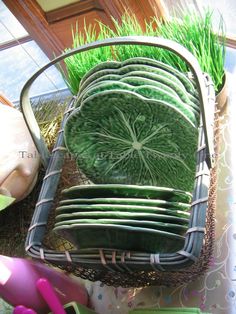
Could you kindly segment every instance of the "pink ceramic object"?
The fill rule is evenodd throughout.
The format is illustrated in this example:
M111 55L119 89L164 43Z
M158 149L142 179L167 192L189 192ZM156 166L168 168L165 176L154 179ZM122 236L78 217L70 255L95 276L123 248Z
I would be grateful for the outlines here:
M25 306L21 305L17 306L16 306L13 311L13 314L37 314L37 312L36 312L32 309L26 308Z
M22 305L19 305L15 307L13 311L13 314L23 314L23 313L27 308L26 307Z
M36 284L39 278L46 278L50 283L55 291L58 298L63 305L73 301L75 301L83 305L87 305L88 301L88 297L86 289L70 278L61 272L55 270L43 264L19 258L13 258L2 256L0 254L0 295L5 301L14 306L21 304L24 304L25 307L34 309L39 314L44 314L49 312L50 310L44 299L42 297L37 289Z
M27 309L23 311L22 314L37 314L37 312L36 312L32 309ZM56 312L54 313L56 314Z
M66 313L60 301L57 296L55 291L47 279L43 278L41 278L37 281L36 285L38 290L45 301L48 305L52 312L52 313L61 314L66 314Z

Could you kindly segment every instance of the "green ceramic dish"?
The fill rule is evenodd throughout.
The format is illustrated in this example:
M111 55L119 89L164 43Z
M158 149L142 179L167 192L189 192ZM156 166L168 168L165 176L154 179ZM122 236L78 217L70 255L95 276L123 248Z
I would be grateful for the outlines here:
M81 225L61 226L53 228L55 232L71 242L79 249L92 248L114 249L146 252L151 253L171 253L182 249L185 241L185 237L162 231L152 229L133 227L113 225L85 224Z
M152 85L157 87L162 88L168 91L171 90L172 95L173 94L184 102L188 104L199 112L200 112L200 110L199 101L197 100L190 94L185 90L176 88L176 83L175 85L175 89L171 88L167 85L156 80L149 78L141 77L137 75L138 76L131 76L125 75L124 77L119 80L122 82L127 83L135 86L146 85ZM178 90L180 94L177 94L176 90ZM169 84L169 80L165 82ZM135 72L140 74L140 71ZM167 90L168 86L170 90ZM155 83L153 85L152 81L153 82ZM142 84L142 80L144 80L143 82ZM162 86L159 85L161 84Z
M195 82L191 81L187 76L187 75L181 72L175 68L171 66L160 61L148 58L142 57L134 57L136 58L131 58L124 61L123 62L123 66L130 64L140 64L147 65L159 68L164 70L168 72L178 78L184 86L187 91L193 95L197 95L197 91L195 87Z
M65 307L64 305L64 308L66 312L66 314L96 314L96 312L78 303L72 302L71 303L66 305Z
M74 224L78 225L83 224L101 224L124 225L134 227L148 228L156 230L164 231L176 234L184 235L186 232L188 228L188 226L181 225L175 224L158 222L150 221L140 221L136 220L120 219L69 219L69 217L64 217L64 219L60 219L55 225L55 227L63 225L70 225Z
M170 66L166 66L165 64L151 59L145 58L131 58L122 62L110 61L101 63L94 67L89 71L85 74L81 81L81 86L89 79L94 75L101 71L112 70L120 71L125 68L130 67L135 70L138 69L150 71L158 73L170 78L174 77L177 83L178 80L188 92L194 95L196 94L196 90L193 84L189 79L189 78L182 73L175 69Z
M95 198L100 197L104 198L107 197L111 198L116 197L126 197L140 199L138 198L155 199L160 199L171 202L180 202L188 204L191 202L192 196L189 192L187 192L170 188L150 186L144 186L112 184L100 184L98 185L83 185L73 186L67 189L62 190L62 194L67 197L72 199L79 198Z
M90 77L93 74L101 70L108 69L118 69L123 67L127 65L146 65L159 68L167 72L172 74L179 79L184 86L187 91L193 94L197 93L196 92L195 86L193 84L187 76L183 73L171 66L157 60L152 59L143 57L134 57L121 62L113 61L103 62L99 64L94 67L84 75L83 80L83 81Z
M83 105L72 113L67 120L64 133L65 141L68 151L78 157L77 162L79 167L89 179L95 183L115 183L162 186L174 188L192 192L194 184L196 161L196 155L198 135L198 130L178 109L167 103L150 100L127 91L107 91L88 97Z
M159 207L169 209L169 208L182 211L190 211L191 207L189 204L177 202L170 202L163 200L158 199L152 200L154 199L132 198L78 198L76 199L65 199L59 202L59 204L63 206L63 205L88 204L86 205L93 204L106 204L127 205L134 205L154 207Z
M197 110L200 111L199 106L199 101L196 99L190 94L182 87L178 85L178 84L167 78L157 74L145 71L132 71L122 75L116 74L107 74L107 72L101 74L101 76L91 82L84 84L84 86L79 88L79 93L81 93L85 90L93 85L97 84L97 83L109 80L122 81L127 82L126 79L129 79L134 77L147 79L157 83L160 83L173 90L182 100L184 102L188 103Z
M161 89L178 98L180 102L181 99L177 93L171 88L165 84L162 83L155 80L148 79L143 77L133 76L135 77L124 76L126 77L120 76L118 80L113 80L116 81L128 84L132 86L138 86L147 85L156 87ZM99 83L104 82L109 82L112 80L105 80L89 86L91 87L96 85Z
M175 210L177 209L171 208L167 209L159 207L141 206L136 205L106 204L73 204L69 205L66 205L60 206L56 208L56 212L57 214L64 213L70 213L84 211L114 211L138 213L138 212L147 213L152 213L168 215L184 218L188 218L190 217L190 213L185 211Z
M187 226L189 223L189 219L185 218L178 217L170 215L151 213L134 212L116 211L78 211L80 210L69 213L57 215L56 220L57 222L61 221L66 218L77 219L106 219L104 218L111 219L121 219L142 220L146 220L162 222L169 223L174 223Z
M74 302L71 302L63 306L66 314L96 314L96 312L78 303ZM49 314L53 314L51 311Z
M133 86L148 85L157 87L173 95L184 102L184 103L188 104L198 112L200 112L199 103L192 100L193 97L185 90L179 88L179 86L168 79L165 80L162 76L159 76L154 74L154 78L152 77L152 73L146 72L136 71L138 72L130 72L131 75L129 77L129 73L124 75L105 75L97 79L91 83L83 89L80 89L80 94L82 94L92 87L100 83L112 81L127 83ZM135 77L135 73L139 73L141 72L143 76L137 75ZM151 78L142 77L146 74L149 77L151 74Z
M77 105L79 105L90 96L97 94L101 92L110 90L110 91L114 90L115 91L119 90L130 91L142 96L148 99L156 100L166 102L172 105L180 110L188 119L192 121L195 126L199 126L199 113L193 108L188 104L183 102L173 95L166 91L157 87L149 85L135 86L122 82L118 81L109 81L107 82L103 82L93 85L88 89L82 93L78 99Z
M130 73L128 72L139 71L144 71L149 73L153 73L162 77L170 80L177 84L182 90L186 90L185 89L184 85L180 82L180 80L173 75L169 73L164 70L154 67L146 65L133 64L131 65L127 65L122 67L118 69L111 69L113 68L97 71L95 72L87 78L83 77L80 83L80 89L78 90L82 89L82 90L91 83L102 76L109 74L115 74L122 75Z
M184 102L189 104L190 105L199 112L200 112L200 110L199 101L197 100L190 94L185 90L180 90L178 89L178 87L174 89L165 84L153 79L138 76L128 76L126 75L120 79L121 82L128 83L135 86L144 85L152 85L163 89L173 94L177 97L178 97ZM178 90L179 90L179 93L179 94L175 91ZM165 82L169 84L169 80ZM141 71L137 72L138 73Z

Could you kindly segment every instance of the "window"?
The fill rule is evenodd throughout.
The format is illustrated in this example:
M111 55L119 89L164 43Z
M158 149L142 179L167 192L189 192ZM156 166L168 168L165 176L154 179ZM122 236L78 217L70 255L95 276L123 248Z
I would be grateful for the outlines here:
M197 2L199 6L199 8L204 9L208 8L214 12L214 18L217 26L220 16L222 15L225 25L226 29L227 37L235 38L236 40L236 28L235 19L234 21L236 14L236 1L234 0L198 0Z
M234 20L236 13L236 0L166 0L165 2L166 8L171 16L176 15L181 17L181 11L187 11L185 10L198 12L200 14L206 9L210 9L213 13L214 20L216 25L220 24L219 23L220 16L222 16L224 21L227 35L227 37L234 38L236 41L236 24Z
M45 64L50 61L33 39L31 38L23 27L11 13L1 0L0 1L0 90L13 102L18 102L19 100L21 89L25 83L32 75L35 72ZM35 96L40 94L49 93L60 90L66 89L66 86L58 70L53 66L37 79L32 87L30 96Z
M225 66L226 70L232 73L236 73L236 24L234 20L236 15L236 0L166 0L165 2L166 8L170 16L176 15L181 17L181 11L189 10L190 12L194 11L200 14L206 9L210 9L213 13L213 26L217 27L219 24L220 18L223 17L226 33L227 38L226 45L226 55Z

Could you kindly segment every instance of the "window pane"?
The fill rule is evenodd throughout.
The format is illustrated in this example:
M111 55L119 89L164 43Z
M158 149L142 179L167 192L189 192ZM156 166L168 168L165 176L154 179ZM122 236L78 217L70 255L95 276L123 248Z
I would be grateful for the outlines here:
M189 11L191 12L194 11L201 13L199 11L198 5L196 0L165 0L164 3L168 12L170 15L171 16L175 16L180 17L182 16L182 12Z
M235 21L236 11L236 1L234 0L206 0L202 1L198 1L200 5L204 8L209 8L214 11L214 16L216 25L218 25L220 19L220 15L224 16L223 17L226 28L227 35L230 36L236 36L236 25Z
M226 52L225 69L229 72L233 74L236 74L236 49L235 49L228 47L227 46Z
M22 45L16 46L15 47L0 51L0 88L7 97L12 101L18 101L20 94L22 88L25 83L32 75L35 72L41 67L50 61L34 41L30 41ZM46 71L46 75L44 74L39 77L30 91L30 96L34 96L43 93L59 89L65 88L66 86L58 70L54 66L53 68Z
M13 38L10 33L6 30L5 26L2 23L0 18L0 44L13 40Z
M236 38L236 24L234 20L236 15L236 0L165 0L165 5L170 15L173 16L177 15L177 16L181 17L182 12L187 11L194 11L200 14L205 11L203 10L209 9L214 12L213 17L213 25L217 32L217 28L219 25L221 15L224 21L226 30L227 36Z
M1 43L12 40L15 38L19 38L28 35L26 31L23 27L14 16L1 0L0 1L0 43Z

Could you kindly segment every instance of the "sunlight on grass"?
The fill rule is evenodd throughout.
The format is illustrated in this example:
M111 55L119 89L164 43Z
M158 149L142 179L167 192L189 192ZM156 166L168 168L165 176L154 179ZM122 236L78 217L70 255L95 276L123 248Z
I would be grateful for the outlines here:
M212 17L212 12L206 11L202 18L195 13L183 13L183 18L180 20L174 17L172 20L163 22L155 18L146 24L145 30L142 29L134 15L130 15L126 13L122 16L121 23L113 18L114 30L108 26L98 21L99 29L98 33L93 26L84 24L83 31L79 30L78 23L72 31L73 44L71 48L66 49L66 52L70 50L91 42L108 38L133 35L142 35L163 37L178 42L184 46L197 58L202 70L210 75L214 83L217 92L221 87L224 74L225 44L225 34L223 20L220 21L217 34L213 32ZM82 78L90 69L101 62L114 60L121 61L134 57L147 57L153 59L159 60L174 67L182 72L188 71L187 64L176 55L164 49L135 45L121 45L117 46L98 48L69 57L65 59L67 73L63 72L64 79L73 94L77 94L79 89L79 85ZM221 36L221 41L218 37Z

